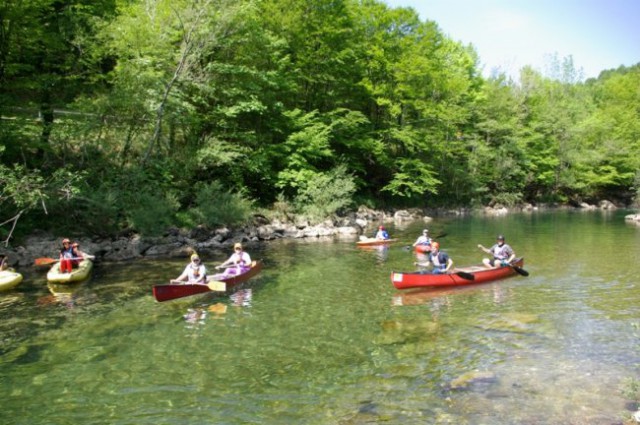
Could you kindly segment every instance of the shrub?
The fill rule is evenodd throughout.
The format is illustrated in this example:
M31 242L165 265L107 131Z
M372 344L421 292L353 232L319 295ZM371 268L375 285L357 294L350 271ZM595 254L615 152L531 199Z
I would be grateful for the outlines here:
M301 212L312 219L321 220L339 212L352 204L352 197L356 189L354 178L347 173L346 166L341 165L326 173L318 173L306 182L305 186L298 191L295 202Z
M253 208L253 203L250 199L246 198L244 194L225 190L220 182L214 180L214 182L202 184L197 187L197 192L195 206L189 210L189 214L195 222L211 227L219 225L228 225L233 226L246 223L250 218Z

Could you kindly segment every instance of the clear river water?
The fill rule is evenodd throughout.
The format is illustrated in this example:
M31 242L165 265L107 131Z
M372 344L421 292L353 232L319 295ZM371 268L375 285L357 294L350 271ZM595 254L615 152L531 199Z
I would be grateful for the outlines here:
M521 257L529 277L515 276L501 281L445 291L396 291L390 280L391 271L413 271L414 254L404 247L412 243L426 225L420 221L388 228L392 236L401 240L387 249L360 250L353 238L273 241L249 250L254 259L264 259L264 271L243 288L227 298L205 294L161 303L155 302L150 288L178 275L188 259L98 263L90 280L70 287L47 285L45 271L24 269L25 281L13 291L0 293L0 423L5 424L539 424L616 424L628 420L636 407L627 390L640 379L640 227L625 223L624 212L566 212L515 213L504 217L438 218L428 224L432 235L447 232L440 245L459 266L478 264L484 255L476 244L490 246L501 232ZM216 265L230 254L203 256L206 265Z

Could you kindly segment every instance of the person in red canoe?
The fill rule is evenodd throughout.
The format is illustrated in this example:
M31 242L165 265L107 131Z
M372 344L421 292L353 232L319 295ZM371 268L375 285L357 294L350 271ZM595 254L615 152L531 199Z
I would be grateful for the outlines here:
M428 261L425 263L414 263L421 267L427 267L432 265L432 274L448 274L453 266L453 261L448 255L448 254L439 250L440 246L438 242L432 242L431 247L431 251L428 257Z
M417 239L412 246L414 247L419 246L423 248L421 251L426 252L430 251L430 248L433 241L432 240L429 236L429 231L428 229L424 229L422 235L417 238Z
M486 253L494 257L490 259L485 257L482 261L486 268L496 268L506 266L512 263L516 256L511 246L505 243L505 237L502 235L497 235L497 242L489 250L479 243L478 247Z
M228 260L216 267L216 269L220 269L227 268L223 274L224 276L228 276L240 274L246 272L251 266L252 261L249 254L244 251L241 243L234 243L234 253L230 256Z
M384 226L379 226L378 230L375 236L375 239L380 240L387 240L390 238L389 235Z
M206 268L201 262L200 258L197 253L193 253L190 257L191 261L185 268L181 275L177 278L171 281L170 283L180 283L182 282L190 284L206 284Z

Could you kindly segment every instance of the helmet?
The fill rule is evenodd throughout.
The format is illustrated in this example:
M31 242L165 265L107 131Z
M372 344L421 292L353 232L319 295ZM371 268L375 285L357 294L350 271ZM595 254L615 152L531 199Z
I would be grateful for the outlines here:
M433 242L431 245L432 250L434 249L439 250L440 244L437 242Z
M506 238L502 235L498 235L497 238L497 240L504 241L505 239Z

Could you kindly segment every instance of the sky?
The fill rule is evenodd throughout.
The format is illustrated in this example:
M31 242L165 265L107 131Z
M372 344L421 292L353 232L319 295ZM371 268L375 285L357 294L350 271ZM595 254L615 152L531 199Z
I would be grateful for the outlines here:
M442 32L454 40L473 45L478 53L484 76L489 77L496 69L516 78L521 67L529 65L547 76L551 57L556 56L561 60L571 56L576 70L582 71L583 78L596 78L602 70L617 68L621 65L630 66L640 63L640 0L384 0L391 7L411 7L417 11L422 21L428 20L436 22Z

